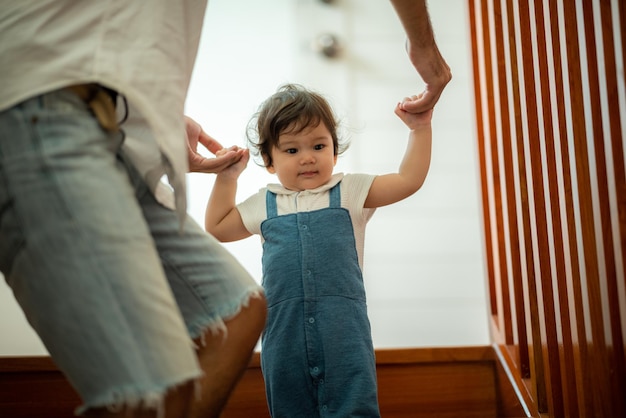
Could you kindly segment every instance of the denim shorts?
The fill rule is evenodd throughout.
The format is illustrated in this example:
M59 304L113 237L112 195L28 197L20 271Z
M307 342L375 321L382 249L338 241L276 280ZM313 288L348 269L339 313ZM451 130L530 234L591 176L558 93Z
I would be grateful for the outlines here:
M159 204L121 152L123 133L108 133L101 129L92 113L78 97L66 90L57 90L28 100L0 113L0 269L30 324L38 334L53 359L83 399L84 405L78 412L90 407L125 405L160 405L167 389L202 375L195 353L194 340L206 331L223 332L225 320L234 316L261 288L225 248L187 216L182 233L178 213Z

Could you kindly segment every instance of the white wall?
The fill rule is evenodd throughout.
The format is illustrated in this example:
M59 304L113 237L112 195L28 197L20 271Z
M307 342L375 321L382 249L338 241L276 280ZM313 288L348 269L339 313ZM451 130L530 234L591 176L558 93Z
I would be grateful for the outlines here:
M267 2L211 0L206 31L201 53L207 60L198 62L187 111L225 144L244 145L244 126L259 104L283 82L298 82L314 88L326 95L335 106L352 141L351 147L339 161L338 171L384 173L397 168L406 144L407 129L392 112L396 102L421 90L422 82L408 62L404 49L404 33L389 2L384 0L337 0L329 6L318 0L272 0ZM430 1L431 17L439 46L453 70L453 80L437 106L433 122L434 132L433 161L426 184L416 195L394 206L379 209L368 226L365 255L365 276L374 341L376 347L479 345L489 343L478 176L473 106L469 32L465 0ZM259 281L261 275L259 238L253 237L227 245ZM212 178L190 174L190 212L201 224ZM311 43L319 33L335 33L344 43L344 53L340 58L328 61L312 50ZM238 196L240 200L276 179L251 162L241 178ZM230 39L218 35L233 24L239 28ZM255 18L240 20L241 4L246 4L246 16Z
M406 144L407 130L392 112L396 102L421 90L422 84L407 60L403 49L404 35L391 6L386 0L337 0L330 6L316 0L210 0L206 26L187 104L187 112L225 145L245 145L243 129L259 103L285 82L298 82L319 90L331 100L352 140L351 147L338 163L338 171L381 173L396 169ZM368 227L365 254L365 277L374 342L377 347L480 345L489 343L477 164L466 4L464 0L430 1L430 12L440 49L452 68L454 77L436 108L433 123L434 133L433 160L426 184L416 195L396 205L378 210ZM0 355L45 355L45 349L27 324L5 283L0 281ZM189 174L189 211L202 224L205 204L212 185L212 175ZM260 246L258 236L226 245L260 282ZM336 60L325 60L311 49L311 39L326 30L337 34L344 43L344 55ZM275 179L251 162L241 178L238 197L242 199Z

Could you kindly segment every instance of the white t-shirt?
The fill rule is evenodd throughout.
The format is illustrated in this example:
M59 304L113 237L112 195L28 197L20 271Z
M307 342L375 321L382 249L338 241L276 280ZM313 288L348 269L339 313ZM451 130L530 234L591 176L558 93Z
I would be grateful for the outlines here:
M0 81L0 112L30 97L71 85L85 83L98 83L118 91L128 99L130 115L123 128L126 133L125 150L153 190L166 173L176 193L176 205L181 215L185 210L185 175L187 171L187 157L183 113L186 96L197 52L207 0L153 0L148 2L121 0L93 1L59 0L28 0L10 1L0 0Z
M308 212L329 207L330 197L330 189L340 182L341 202L341 207L348 210L352 221L360 267L363 268L363 260L365 229L367 223L375 211L375 208L364 208L364 204L375 175L365 174L350 174L336 173L328 183L316 189L300 191L301 192L289 190L278 184L271 184L248 198L237 206L245 227L250 233L260 235L262 242L261 223L267 219L266 202L266 194L267 190L276 194L277 215L284 215L297 212Z

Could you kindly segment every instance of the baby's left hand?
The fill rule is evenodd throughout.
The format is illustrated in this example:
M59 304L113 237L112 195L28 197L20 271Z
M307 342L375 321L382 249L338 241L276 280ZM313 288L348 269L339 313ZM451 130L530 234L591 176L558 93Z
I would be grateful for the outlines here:
M423 93L418 94L420 95L414 95L410 97L405 97L402 102L398 103L395 109L395 114L412 130L425 126L430 126L431 120L432 118L433 108L423 112L419 113L412 113L407 111L403 109L403 104L406 102L413 102L419 99Z

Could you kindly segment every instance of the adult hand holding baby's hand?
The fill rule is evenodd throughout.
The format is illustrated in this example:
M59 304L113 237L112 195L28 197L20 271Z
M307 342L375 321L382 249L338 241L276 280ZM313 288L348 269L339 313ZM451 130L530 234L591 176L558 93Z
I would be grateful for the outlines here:
M430 127L433 112L433 108L420 113L413 113L405 109L406 103L414 103L418 101L423 97L424 93L419 93L421 94L406 97L396 106L395 111L396 115L406 124L408 128L413 130L422 127Z
M218 173L241 160L247 151L236 146L225 148L215 139L207 134L197 122L190 118L185 116L188 156L189 172ZM202 144L205 148L215 155L215 158L206 158L197 151L198 143Z
M230 176L236 180L246 167L249 160L249 149L240 148L237 146L232 146L228 148L223 148L216 152L216 157L220 158L224 155L226 155L233 152L240 153L241 157L235 162L228 166L223 168L219 173L222 177L223 175Z

